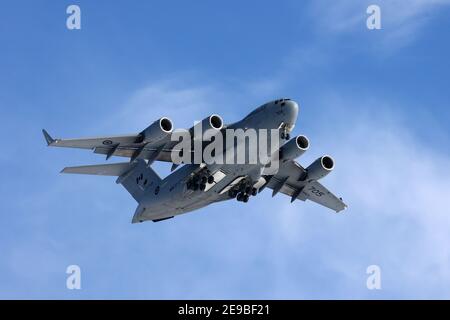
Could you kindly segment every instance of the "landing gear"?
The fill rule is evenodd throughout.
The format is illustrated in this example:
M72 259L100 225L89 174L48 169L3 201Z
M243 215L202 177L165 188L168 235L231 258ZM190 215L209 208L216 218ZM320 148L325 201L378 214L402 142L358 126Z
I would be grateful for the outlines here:
M229 197L232 198L236 198L238 194L238 191L236 190L229 190L228 193Z
M288 140L290 139L290 135L285 124L283 124L281 128L280 138L284 140Z
M206 189L206 183L210 184L214 183L214 176L210 174L209 170L204 170L206 171L200 172L187 181L186 186L188 190L191 190L196 191L200 189L201 191L205 191Z
M232 189L228 191L228 196L231 198L236 198L237 200L238 201L246 203L250 200L250 196L256 196L258 192L257 188L252 187L252 183L248 181L246 182L244 181L239 185Z
M290 134L284 131L282 131L280 135L280 138L285 140L289 140L290 138Z
M249 197L251 197L247 194L240 192L237 196L237 201L238 201L246 203L249 201Z

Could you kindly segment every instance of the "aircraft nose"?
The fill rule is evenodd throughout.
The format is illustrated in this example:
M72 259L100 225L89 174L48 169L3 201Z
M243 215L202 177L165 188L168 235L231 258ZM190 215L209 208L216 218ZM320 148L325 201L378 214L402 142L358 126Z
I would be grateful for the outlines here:
M285 101L285 108L290 110L288 111L296 115L298 114L299 107L297 103L295 101L291 100L287 101Z
M282 106L283 112L286 118L285 121L288 125L293 127L295 124L298 116L299 108L298 104L295 101L291 100L287 100L289 101L284 101L284 106L282 103Z

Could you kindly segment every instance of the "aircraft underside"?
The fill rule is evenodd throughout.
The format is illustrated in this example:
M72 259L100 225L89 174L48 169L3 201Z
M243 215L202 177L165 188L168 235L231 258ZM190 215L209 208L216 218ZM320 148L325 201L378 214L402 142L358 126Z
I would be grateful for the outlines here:
M114 156L127 157L131 161L110 164L70 167L63 169L63 173L102 175L117 177L116 183L121 184L139 204L131 222L159 221L204 207L215 202L234 199L245 204L266 188L272 189L272 196L281 193L291 197L291 202L298 200L310 200L338 212L346 208L346 204L328 190L318 181L334 169L334 160L328 155L320 157L309 166L305 168L294 160L309 149L309 140L302 134L291 139L290 135L296 123L299 108L295 102L289 99L279 99L262 105L240 121L224 126L221 116L211 115L187 130L173 130L173 125L170 119L163 117L138 134L80 139L53 139L44 129L43 132L48 146L89 149L97 153L106 155L107 160ZM162 179L151 166L154 161L172 162L172 173Z

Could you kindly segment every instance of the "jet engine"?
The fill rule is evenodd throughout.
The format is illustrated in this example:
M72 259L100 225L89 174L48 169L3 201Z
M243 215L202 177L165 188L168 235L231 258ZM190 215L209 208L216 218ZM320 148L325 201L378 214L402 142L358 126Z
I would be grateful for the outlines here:
M159 141L165 138L171 134L173 130L173 124L170 119L166 117L162 117L154 122L148 127L140 133L138 138L136 142L139 143L154 143Z
M321 157L314 161L311 165L306 168L307 174L306 179L309 180L318 180L324 177L333 170L334 166L334 161L330 156L326 155Z
M285 161L289 160L293 160L297 158L303 154L304 152L308 150L309 146L309 141L307 137L302 135L300 135L290 140L280 148L280 160Z
M196 124L189 130L192 136L195 136L200 134L202 135L197 138L200 140L207 131L209 132L213 135L217 132L221 130L223 126L223 121L221 117L218 115L214 114L210 116L209 116L204 119L199 123ZM196 128L201 128L201 132L196 130L200 130Z

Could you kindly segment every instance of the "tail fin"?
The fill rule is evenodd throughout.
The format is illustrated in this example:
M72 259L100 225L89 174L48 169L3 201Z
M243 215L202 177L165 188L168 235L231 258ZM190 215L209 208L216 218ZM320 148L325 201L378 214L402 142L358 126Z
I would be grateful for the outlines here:
M116 183L122 184L128 192L132 195L135 200L139 202L145 193L145 190L154 185L159 183L161 179L155 171L150 167L148 167L146 162L142 159L138 159L132 163L121 163L98 165L93 165L64 168L61 172L64 173L86 174L97 175L118 176Z
M130 170L119 177L116 182L122 184L128 192L132 195L135 200L139 202L142 198L146 190L152 186L156 185L160 183L161 179L158 175L145 161L141 159L137 159L134 163L134 167Z

